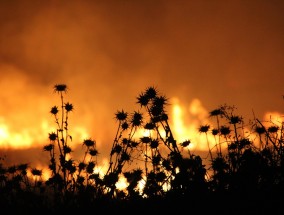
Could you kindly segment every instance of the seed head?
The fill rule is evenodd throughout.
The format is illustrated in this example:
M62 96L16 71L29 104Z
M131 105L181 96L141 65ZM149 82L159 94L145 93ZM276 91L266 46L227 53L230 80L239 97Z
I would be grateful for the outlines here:
M223 113L222 109L221 108L219 109L212 110L209 114L211 115L209 116L216 116L224 114Z
M123 130L127 130L129 126L127 122L123 122L125 123L122 123L121 127Z
M80 162L78 166L80 171L84 169L85 169L86 165L87 166L84 162Z
M91 139L86 139L83 141L83 145L86 145L87 147L91 147L95 145L95 141Z
M55 141L57 138L57 134L55 132L51 132L50 134L49 132L49 137L50 141Z
M146 88L145 92L145 96L150 99L151 99L155 98L158 93L156 88L152 86L147 88Z
M271 126L268 128L268 132L272 133L276 133L279 129L279 127L277 126Z
M152 149L156 149L159 145L159 144L158 140L151 140L150 145L150 146Z
M42 174L42 170L39 170L35 168L31 170L32 175L37 176L41 176Z
M122 141L123 146L124 145L128 145L129 141L128 138L123 138Z
M123 121L127 119L127 114L128 116L127 112L126 112L123 110L119 111L117 111L115 115L115 118L120 121Z
M233 124L237 124L242 122L242 118L238 116L231 116L230 119L230 123Z
M44 148L44 151L52 151L53 147L54 148L53 144L49 144L49 145L44 146L43 150Z
M259 133L257 134L261 134L265 133L266 130L265 127L261 126L257 126L255 129L255 132Z
M69 112L73 110L73 105L71 103L67 102L66 104L65 102L65 109L68 113Z
M56 84L54 87L54 91L59 93L60 92L67 92L67 85L65 84Z
M71 153L72 151L71 147L68 146L64 146L63 149L64 153L67 154Z
M225 136L229 134L231 131L229 127L225 126L221 126L220 131L221 134Z
M147 106L150 100L148 96L142 93L137 97L137 99L138 101L136 102L142 106Z
M182 148L183 147L187 147L191 142L190 140L185 140L185 141L181 143Z
M143 122L143 118L142 114L136 111L135 111L133 115L132 114L132 118L131 122L133 126L141 126L142 122Z
M56 115L59 111L57 106L53 106L51 109L50 113L54 115Z
M145 137L141 137L140 140L142 143L150 143L151 142L151 138L146 136Z
M145 129L149 130L153 130L155 127L155 123L149 122L151 123L146 123L144 127Z
M89 152L90 155L93 156L97 156L98 155L98 151L95 149L90 149Z
M200 126L199 131L199 132L203 133L207 133L210 127L210 125L202 125L204 126Z
M218 134L219 132L219 130L215 128L216 129L212 129L211 133L213 134L211 135L215 135L214 136Z
M157 96L159 97L155 97L153 101L153 105L159 107L163 108L166 104L167 106L167 101L168 99L164 96Z
M93 169L95 168L95 162L93 161L91 161L87 164L86 169L87 173L89 173L89 174L93 173Z

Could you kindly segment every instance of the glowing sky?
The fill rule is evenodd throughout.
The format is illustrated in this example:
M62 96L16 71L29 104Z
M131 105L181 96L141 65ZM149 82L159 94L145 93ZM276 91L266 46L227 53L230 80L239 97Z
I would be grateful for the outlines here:
M0 7L0 132L0 147L7 148L17 140L32 148L40 142L46 143L53 122L48 110L58 101L57 95L53 93L53 86L58 83L65 83L69 87L67 98L74 106L70 126L74 128L73 133L78 135L78 143L83 138L89 136L97 140L101 151L107 150L115 134L116 123L113 114L118 110L124 109L130 112L136 109L136 96L148 86L154 85L164 94L183 107L182 128L191 131L209 111L224 103L237 106L238 113L248 118L252 118L252 110L260 119L268 112L283 112L284 48L284 0L264 1L260 0L250 1L168 1L164 0L144 1L117 0L99 1L93 0L76 1L0 0Z

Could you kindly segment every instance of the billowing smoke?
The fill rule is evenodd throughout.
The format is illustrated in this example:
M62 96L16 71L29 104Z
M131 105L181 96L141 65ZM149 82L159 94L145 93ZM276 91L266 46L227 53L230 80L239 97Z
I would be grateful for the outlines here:
M136 109L136 96L148 86L156 86L160 92L185 107L189 107L182 116L184 129L194 132L194 126L206 119L206 112L224 103L236 105L240 113L246 117L252 117L252 109L260 118L265 112L281 110L283 103L282 95L284 42L283 41L283 1L238 2L154 1L40 1L33 0L24 1L0 1L0 100L0 144L3 154L7 154L7 160L41 159L42 150L37 151L32 148L41 147L48 142L48 134L54 127L54 122L49 112L51 107L59 102L58 95L53 92L53 85L64 82L69 87L65 98L74 105L74 110L70 117L70 124L74 137L74 144L79 144L87 137L95 139L102 154L108 153L116 127L114 112L123 109L130 112ZM7 152L8 148L19 149L28 149L36 156L14 156Z

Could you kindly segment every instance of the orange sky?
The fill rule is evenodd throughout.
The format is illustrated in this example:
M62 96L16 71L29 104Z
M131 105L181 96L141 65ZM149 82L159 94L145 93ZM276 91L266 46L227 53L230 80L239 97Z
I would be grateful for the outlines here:
M66 83L69 88L67 98L74 106L70 124L77 142L82 142L82 138L89 137L96 139L101 153L108 153L116 130L115 111L123 109L130 112L136 109L136 96L148 86L154 85L183 110L177 134L184 138L188 134L194 135L194 127L207 120L206 113L225 103L237 106L239 114L248 119L253 117L252 109L258 118L264 117L267 112L283 112L284 48L284 0L268 1L169 1L139 1L117 0L101 1L92 0L86 1L72 1L2 0L0 4L0 101L0 145L3 154L7 148L19 146L26 148L37 147L48 143L48 134L52 129L53 121L49 111L58 101L57 95L53 93L53 86L58 83ZM33 149L26 155L21 152L7 155L10 160L22 158L41 160L42 154ZM168 111L173 113L173 105ZM33 159L29 153L34 153Z

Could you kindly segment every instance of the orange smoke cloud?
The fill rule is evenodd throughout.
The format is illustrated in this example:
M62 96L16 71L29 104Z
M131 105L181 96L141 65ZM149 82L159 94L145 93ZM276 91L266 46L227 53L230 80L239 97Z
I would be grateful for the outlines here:
M116 126L114 119L114 113L122 108L126 110L135 110L135 98L139 91L150 85L155 85L168 96L173 98L170 117L176 137L179 142L190 139L192 150L208 150L203 136L198 133L198 125L211 123L207 118L207 107L214 107L225 102L245 108L256 108L260 115L268 110L280 109L283 105L282 101L277 102L278 90L282 89L283 53L282 22L283 12L277 4L263 3L258 4L259 10L255 10L252 2L240 3L205 3L186 1L176 4L170 1L157 2L153 1L142 2L132 1L127 2L111 1L107 3L95 1L49 1L37 3L30 1L11 1L0 1L0 72L1 76L0 85L0 149L28 149L34 147L41 147L48 142L48 133L54 130L54 122L49 114L50 107L58 103L58 99L51 89L55 83L66 83L70 88L65 97L74 105L74 110L70 118L70 125L74 146L78 147L85 137L96 139L101 155L108 154L115 134Z

